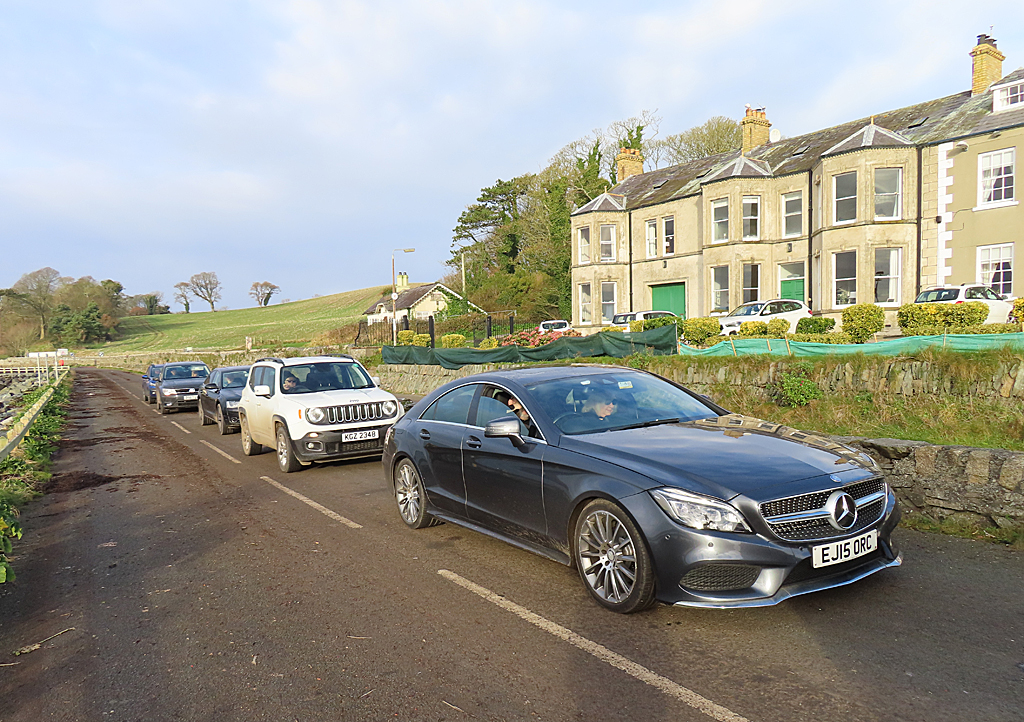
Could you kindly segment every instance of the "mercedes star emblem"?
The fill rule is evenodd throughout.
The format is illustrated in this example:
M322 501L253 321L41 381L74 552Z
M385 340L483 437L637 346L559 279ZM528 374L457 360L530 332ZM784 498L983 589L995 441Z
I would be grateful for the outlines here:
M836 491L829 498L826 504L826 509L829 515L829 522L836 530L845 531L853 527L857 519L857 510L855 501L848 493L841 491Z

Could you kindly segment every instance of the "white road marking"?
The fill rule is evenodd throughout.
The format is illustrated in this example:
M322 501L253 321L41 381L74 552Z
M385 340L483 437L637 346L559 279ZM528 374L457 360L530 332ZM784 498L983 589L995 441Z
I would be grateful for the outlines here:
M236 464L241 464L242 462L222 450L211 443L204 440L200 440L200 442L222 456Z
M292 490L287 487L266 476L262 476L261 479L269 483L273 486L299 500L324 514L330 518L354 529L361 529L362 525L348 519L327 508L297 492Z
M171 421L172 424L187 434L191 434L192 432L186 429L177 422L173 421Z
M450 571L442 569L437 574L512 613L526 621L593 656L678 700L720 722L749 722L747 719L656 673L603 646L522 607L493 592Z

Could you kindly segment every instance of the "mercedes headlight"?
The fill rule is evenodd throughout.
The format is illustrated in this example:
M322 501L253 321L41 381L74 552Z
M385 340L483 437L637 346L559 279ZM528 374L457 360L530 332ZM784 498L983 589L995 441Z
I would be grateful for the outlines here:
M306 419L310 422L316 424L323 422L326 416L324 409L318 407L316 408L312 408L306 409Z
M390 400L383 402L381 408L384 415L389 417L394 415L397 411L398 406L395 402Z
M649 492L662 509L674 520L688 527L700 530L710 530L730 532L751 532L741 513L732 506L726 503L673 488L660 488Z

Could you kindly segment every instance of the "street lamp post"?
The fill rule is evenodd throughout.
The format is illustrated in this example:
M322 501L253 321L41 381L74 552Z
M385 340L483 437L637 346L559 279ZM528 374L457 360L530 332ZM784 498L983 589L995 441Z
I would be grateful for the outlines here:
M416 248L403 248L399 249L393 249L392 256L392 272L393 288L391 296L392 302L392 317L393 345L397 345L397 299L398 299L395 268L395 253L399 252L410 253L414 252Z

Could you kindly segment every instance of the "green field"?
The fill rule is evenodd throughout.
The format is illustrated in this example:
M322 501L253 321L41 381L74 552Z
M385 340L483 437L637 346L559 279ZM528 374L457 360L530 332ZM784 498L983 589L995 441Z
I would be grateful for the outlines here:
M117 329L118 339L91 348L108 352L158 351L188 348L228 350L245 348L245 336L253 337L257 347L306 345L318 334L358 321L367 307L380 297L382 288L377 286L322 297L259 308L129 317L123 319Z

